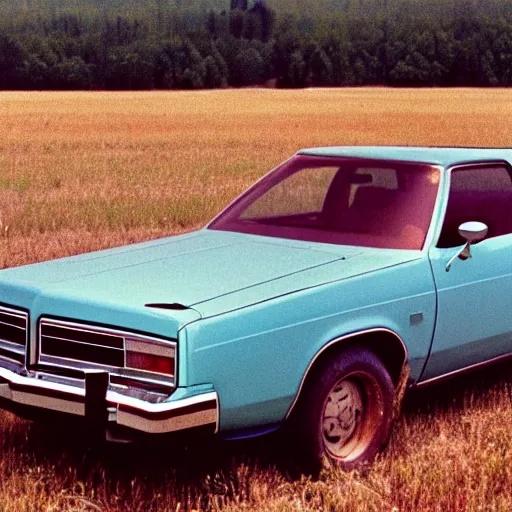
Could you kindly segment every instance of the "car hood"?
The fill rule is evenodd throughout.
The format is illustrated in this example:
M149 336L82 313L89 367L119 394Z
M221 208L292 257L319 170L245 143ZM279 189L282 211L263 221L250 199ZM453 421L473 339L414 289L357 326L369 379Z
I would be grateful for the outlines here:
M114 249L0 271L0 301L32 309L33 304L40 313L94 320L100 311L118 311L123 308L128 313L141 309L148 310L147 304L179 305L183 309L189 308L202 316L214 314L286 293L308 286L318 285L322 282L370 271L411 259L411 251L378 251L369 249L316 244L235 233L203 230L197 232ZM183 318L177 323L182 325L199 317L174 310L152 308L150 313ZM332 272L325 269L338 262ZM355 265L350 265L348 260L354 260Z

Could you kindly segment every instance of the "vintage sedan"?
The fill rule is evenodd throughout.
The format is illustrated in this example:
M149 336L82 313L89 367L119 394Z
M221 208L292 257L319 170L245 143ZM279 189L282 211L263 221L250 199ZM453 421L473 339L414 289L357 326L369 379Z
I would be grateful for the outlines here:
M58 415L83 419L103 431L109 440L125 440L137 433L161 434L188 430L200 436L206 428L230 439L260 435L285 425L299 438L305 459L317 464L328 463L347 468L372 459L389 439L394 409L406 387L421 386L509 356L512 352L512 149L485 149L390 147L334 147L301 150L245 192L203 229L180 236L0 271L0 407L26 417Z

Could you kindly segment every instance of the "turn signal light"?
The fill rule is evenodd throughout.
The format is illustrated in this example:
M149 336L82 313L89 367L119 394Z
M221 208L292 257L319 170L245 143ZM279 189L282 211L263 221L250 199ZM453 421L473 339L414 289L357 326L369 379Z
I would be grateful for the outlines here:
M127 352L126 357L126 364L129 368L164 374L172 376L174 373L174 359L148 354L132 352Z
M174 377L175 371L175 349L174 345L167 344L138 339L134 337L125 338L126 362L126 368L132 369Z

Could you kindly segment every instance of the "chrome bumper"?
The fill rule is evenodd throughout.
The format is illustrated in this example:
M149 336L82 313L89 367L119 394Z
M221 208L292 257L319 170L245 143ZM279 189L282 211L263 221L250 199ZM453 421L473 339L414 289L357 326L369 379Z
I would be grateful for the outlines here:
M218 428L218 394L214 391L208 391L198 394L158 403L153 403L128 396L105 387L99 401L95 398L96 405L91 408L91 396L98 395L98 389L92 389L85 378L83 387L39 379L34 376L24 376L0 367L0 400L27 407L43 409L85 417L93 421L99 418L92 417L91 411L96 412L103 410L107 424L116 424L142 432L156 434L168 433L195 427L211 425L216 432Z

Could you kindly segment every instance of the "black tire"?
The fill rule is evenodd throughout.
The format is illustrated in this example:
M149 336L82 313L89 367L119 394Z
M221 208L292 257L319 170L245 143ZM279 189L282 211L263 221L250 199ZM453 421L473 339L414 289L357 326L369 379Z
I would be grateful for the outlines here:
M299 445L304 454L303 462L307 463L307 468L316 471L324 467L337 466L347 470L369 462L385 447L389 440L393 414L394 386L389 374L379 358L367 348L354 346L336 354L333 359L322 362L308 377L296 408L292 416L293 428L298 435Z

